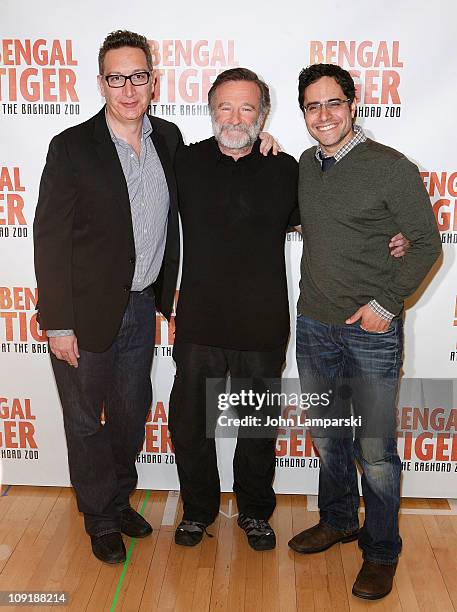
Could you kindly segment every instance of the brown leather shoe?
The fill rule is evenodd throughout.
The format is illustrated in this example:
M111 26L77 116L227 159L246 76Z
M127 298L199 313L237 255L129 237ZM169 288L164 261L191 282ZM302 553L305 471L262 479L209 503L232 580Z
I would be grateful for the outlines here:
M356 540L358 537L359 529L350 533L337 530L323 523L320 523L298 534L291 539L288 544L294 551L305 554L321 552L329 548L333 545L339 542L345 543Z
M374 600L382 598L388 594L391 590L396 569L396 565L387 565L370 562L365 560L353 586L352 591L353 595L362 598L370 600Z

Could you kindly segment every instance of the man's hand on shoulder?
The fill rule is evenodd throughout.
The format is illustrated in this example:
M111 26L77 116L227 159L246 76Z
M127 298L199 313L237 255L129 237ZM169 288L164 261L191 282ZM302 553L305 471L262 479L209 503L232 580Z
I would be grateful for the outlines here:
M403 257L409 249L411 245L410 241L404 237L402 233L399 233L392 237L389 243L390 252L391 256L398 258Z
M267 132L261 132L259 135L259 139L261 140L260 147L260 152L266 157L269 153L271 149L273 155L277 155L282 150L279 144L272 135Z
M357 310L350 318L346 320L346 324L352 325L360 319L360 327L365 331L375 333L383 333L387 331L390 325L390 321L386 320L379 315L367 304Z
M65 361L70 365L76 368L78 367L78 358L80 357L76 335L67 335L65 336L58 336L49 338L49 343L50 349L57 359Z

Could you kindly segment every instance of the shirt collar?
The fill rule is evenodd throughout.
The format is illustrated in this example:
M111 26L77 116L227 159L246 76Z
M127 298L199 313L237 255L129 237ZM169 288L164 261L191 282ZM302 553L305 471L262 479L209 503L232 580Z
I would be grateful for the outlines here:
M367 137L364 132L363 128L358 125L354 124L353 128L354 134L351 140L341 147L333 156L335 158L335 162L338 162L354 148L359 144L366 141ZM327 156L323 154L320 144L316 146L315 156L321 164L322 158L327 157Z
M151 123L147 115L145 114L142 121L142 141L146 140L149 137L153 130ZM126 141L116 136L113 131L108 121L105 107L105 118L108 129L112 140L115 144L120 145L127 145Z

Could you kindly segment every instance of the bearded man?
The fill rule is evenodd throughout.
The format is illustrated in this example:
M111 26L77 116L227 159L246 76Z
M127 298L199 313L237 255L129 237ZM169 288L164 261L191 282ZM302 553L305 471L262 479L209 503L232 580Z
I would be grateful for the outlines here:
M174 535L177 544L192 546L201 541L207 526L214 521L219 511L220 487L214 436L210 431L214 423L214 409L206 392L207 379L222 379L224 390L227 372L231 374L231 391L242 378L245 391L254 387L268 390L271 379L280 379L289 333L289 317L284 246L287 228L299 224L297 205L297 161L285 153L265 157L260 153L258 136L270 108L269 87L251 71L243 68L234 68L219 74L208 94L214 137L180 150L175 161L184 244L183 267L179 302L177 309L174 354L177 370L170 401L169 427L174 446L183 502L184 516ZM275 548L275 534L268 521L275 508L275 495L272 485L275 467L275 430L257 431L252 428L239 432L233 463L234 485L239 513L238 523L246 532L249 544L257 551Z

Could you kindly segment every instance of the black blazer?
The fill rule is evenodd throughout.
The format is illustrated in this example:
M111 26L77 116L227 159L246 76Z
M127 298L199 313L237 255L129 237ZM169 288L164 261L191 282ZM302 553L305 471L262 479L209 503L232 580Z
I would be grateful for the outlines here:
M135 250L128 191L122 168L105 120L105 110L103 109L88 121L66 130L52 139L41 181L34 225L35 268L38 287L38 313L40 324L44 329L74 329L80 348L101 353L111 345L119 329L128 299L135 267ZM176 183L174 173L174 158L177 150L182 144L182 136L177 126L165 120L149 116L153 130L151 136L166 176L170 197L166 247L162 267L154 287L157 309L169 318L172 309L179 264L179 232Z

